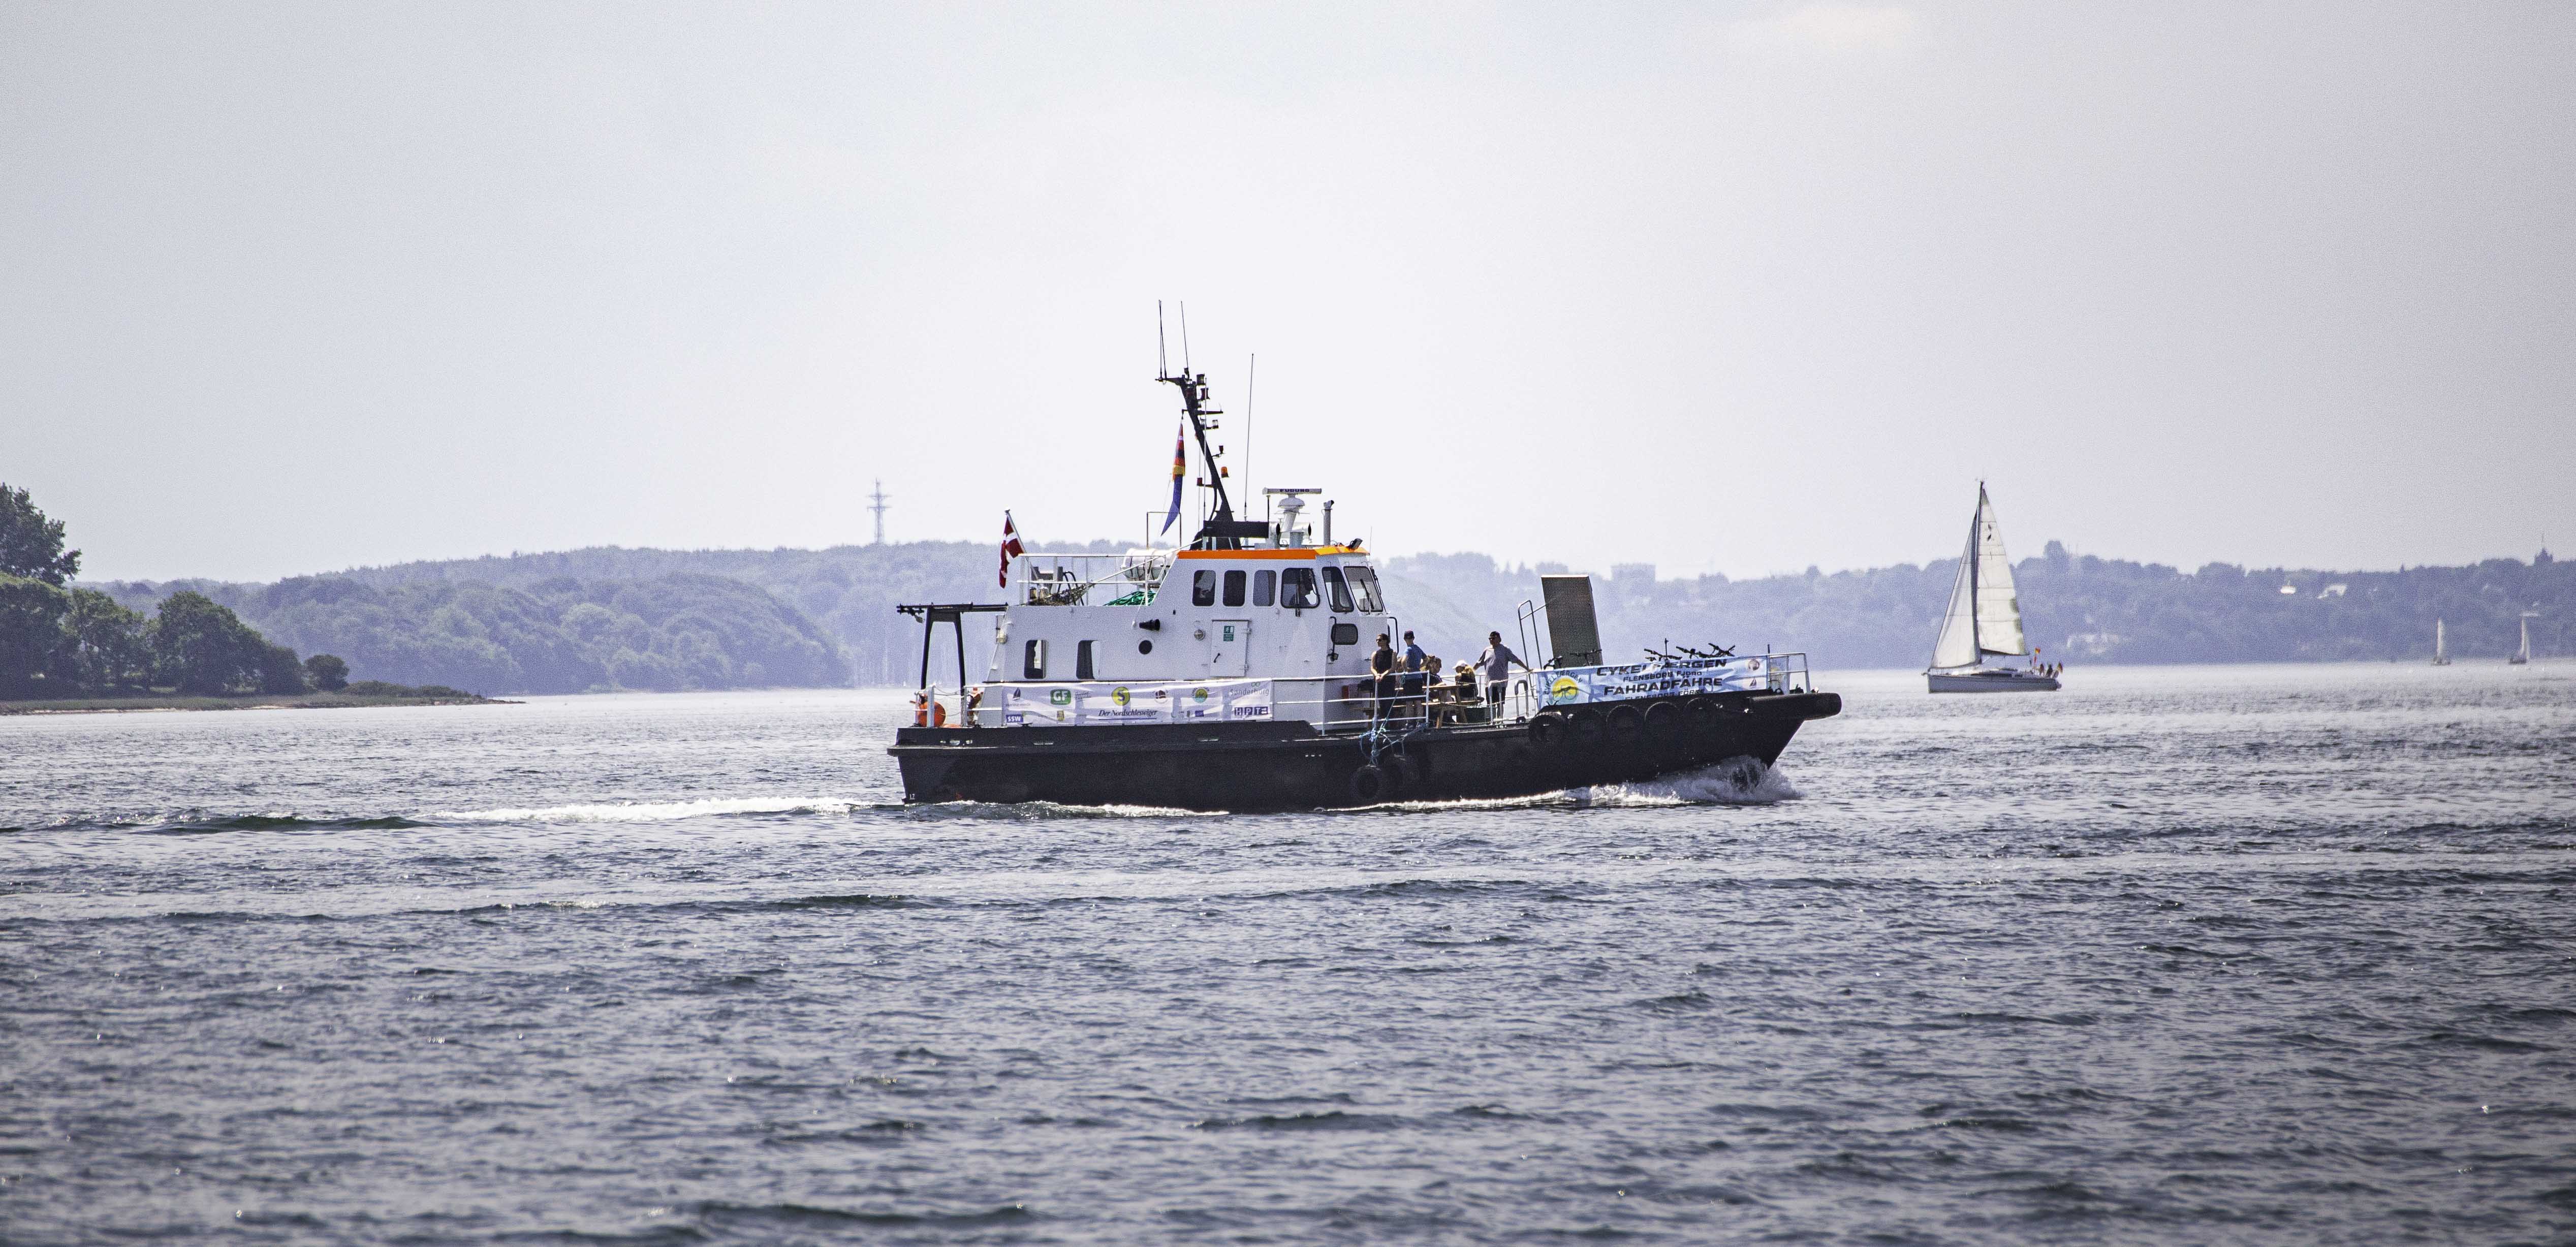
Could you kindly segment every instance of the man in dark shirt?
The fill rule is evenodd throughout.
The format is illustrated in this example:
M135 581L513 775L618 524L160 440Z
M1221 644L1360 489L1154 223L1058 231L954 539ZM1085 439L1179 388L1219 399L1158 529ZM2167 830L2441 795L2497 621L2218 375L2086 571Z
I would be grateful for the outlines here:
M1370 669L1374 676L1374 692L1375 696L1374 717L1382 719L1393 713L1398 683L1397 669L1399 662L1388 634L1379 634L1376 640L1376 648L1370 658Z
M1428 655L1415 641L1415 634L1408 630L1403 637L1406 643L1402 652L1402 689L1408 705L1418 706L1423 704L1427 684L1425 666Z

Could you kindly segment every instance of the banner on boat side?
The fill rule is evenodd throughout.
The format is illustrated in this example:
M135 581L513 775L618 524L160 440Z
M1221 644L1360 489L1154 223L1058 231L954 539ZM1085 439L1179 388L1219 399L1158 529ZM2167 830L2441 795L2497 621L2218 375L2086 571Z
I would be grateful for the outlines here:
M1274 717L1274 696L1271 680L1240 680L1161 684L1104 684L1010 685L1004 709L1004 726L1144 724L1213 721L1263 721Z
M1692 660L1580 668L1533 673L1533 681L1546 705L1566 705L1650 697L1757 691L1769 688L1771 673L1763 655L1730 659Z

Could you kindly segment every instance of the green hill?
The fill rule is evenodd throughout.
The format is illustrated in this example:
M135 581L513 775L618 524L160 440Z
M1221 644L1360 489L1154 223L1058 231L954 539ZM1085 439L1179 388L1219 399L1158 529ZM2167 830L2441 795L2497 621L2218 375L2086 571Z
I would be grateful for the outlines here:
M830 632L763 589L725 576L682 572L633 579L548 576L513 585L484 580L423 578L299 577L268 585L205 582L117 583L99 586L130 607L144 609L172 591L191 588L230 608L265 636L301 652L337 654L356 678L459 687L481 693L559 693L611 689L677 690L772 686L843 686L851 682L846 654Z
M101 585L129 605L144 606L176 587L202 590L272 638L303 652L340 653L359 676L493 692L911 683L919 664L920 627L893 611L899 601L999 601L991 544L924 542L811 549L669 551L613 547L367 568L264 585ZM2535 650L2551 655L2576 648L2576 571L2550 560L2492 559L2470 566L2355 573L2207 565L2197 571L2071 554L2051 542L2047 553L2015 565L2029 636L2050 655L2074 662L2142 663L2427 658L2435 618L2445 619L2455 656L2499 660L2515 646L2520 612L2532 609ZM1948 558L1918 565L1749 579L1605 577L1595 579L1605 641L1614 660L1668 641L1807 651L1819 667L1915 667L1925 662L1956 564ZM1490 629L1516 640L1516 607L1538 594L1537 569L1466 552L1386 559L1390 603L1430 650L1453 663L1473 655ZM981 677L989 639L969 628L969 672ZM933 673L956 669L943 636ZM1116 542L1049 548L1107 553Z

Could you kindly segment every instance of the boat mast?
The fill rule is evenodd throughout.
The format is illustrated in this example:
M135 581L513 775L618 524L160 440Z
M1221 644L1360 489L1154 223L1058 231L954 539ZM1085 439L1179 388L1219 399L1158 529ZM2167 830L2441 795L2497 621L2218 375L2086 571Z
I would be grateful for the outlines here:
M1202 483L1216 491L1216 507L1210 517L1212 521L1230 523L1234 519L1224 478L1218 467L1215 454L1208 440L1207 416L1222 414L1221 410L1207 406L1208 387L1203 374L1185 374L1159 376L1156 380L1178 386L1184 399L1185 408L1207 475Z
M1169 374L1167 362L1160 362L1157 380L1177 386L1183 396L1185 409L1207 474L1199 484L1215 491L1215 509L1192 546L1205 549L1239 549L1239 541L1224 475L1217 462L1217 456L1208 439L1209 417L1223 414L1222 410L1208 405L1208 387L1204 373L1191 373L1187 356L1186 311L1182 310L1185 356L1183 373ZM1158 337L1161 306L1158 302Z

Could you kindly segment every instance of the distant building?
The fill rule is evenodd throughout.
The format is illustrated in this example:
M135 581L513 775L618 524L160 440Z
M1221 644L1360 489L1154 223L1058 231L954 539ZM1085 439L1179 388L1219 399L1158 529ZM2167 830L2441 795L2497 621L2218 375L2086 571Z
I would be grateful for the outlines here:
M2071 634L2066 638L2065 651L2077 657L2100 657L2109 653L2126 639L2120 635L2104 631Z
M1633 582L1651 584L1656 580L1656 565L1649 563L1619 563L1611 565L1610 574L1612 579L1621 582Z
M2348 590L2348 584L2339 582L2325 586L2316 596L2321 599L2342 597L2346 595Z

